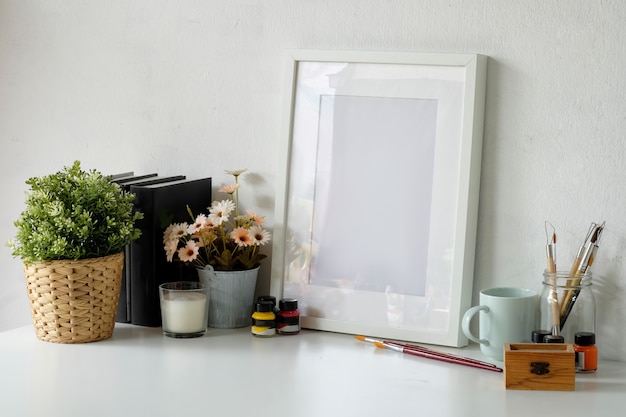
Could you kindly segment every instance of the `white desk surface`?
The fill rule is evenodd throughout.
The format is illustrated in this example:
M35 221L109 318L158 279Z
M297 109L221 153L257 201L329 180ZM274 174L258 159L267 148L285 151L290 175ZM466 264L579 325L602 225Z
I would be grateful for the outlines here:
M357 341L350 335L304 330L298 335L262 339L250 335L249 329L221 330L210 329L206 336L196 339L173 339L162 336L161 329L117 324L112 339L86 344L56 344L38 341L31 326L0 333L0 416L90 417L95 416L318 416L508 416L556 415L561 416L598 416L623 415L626 404L626 362L602 362L596 374L576 374L576 391L517 391L504 389L504 374L405 355ZM484 360L479 350L474 345L463 349L437 348Z

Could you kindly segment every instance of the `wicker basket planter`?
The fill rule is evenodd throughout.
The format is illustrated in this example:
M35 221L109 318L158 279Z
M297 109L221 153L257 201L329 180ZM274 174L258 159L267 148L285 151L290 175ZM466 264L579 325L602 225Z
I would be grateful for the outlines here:
M119 299L124 261L124 252L103 257L77 260L65 260L38 262L24 266L33 322L37 338L45 341L59 343L86 343L110 338L113 332Z

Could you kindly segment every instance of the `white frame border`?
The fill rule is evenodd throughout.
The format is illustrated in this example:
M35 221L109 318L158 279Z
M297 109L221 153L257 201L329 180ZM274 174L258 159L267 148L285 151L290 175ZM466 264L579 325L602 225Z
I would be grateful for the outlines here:
M447 331L438 332L374 325L367 325L303 315L301 319L302 327L306 328L352 334L361 334L384 338L459 347L467 344L467 339L460 329L462 314L470 307L472 294L480 177L487 64L487 56L473 54L337 51L309 50L290 50L287 54L286 64L287 84L284 99L284 107L290 111L284 122L279 151L271 277L271 294L279 298L283 297L287 243L286 239L290 178L290 169L294 124L294 109L297 81L298 63L309 61L320 62L423 65L438 67L461 67L465 68L463 112L461 131L460 169L455 230L455 243L453 251L450 301Z

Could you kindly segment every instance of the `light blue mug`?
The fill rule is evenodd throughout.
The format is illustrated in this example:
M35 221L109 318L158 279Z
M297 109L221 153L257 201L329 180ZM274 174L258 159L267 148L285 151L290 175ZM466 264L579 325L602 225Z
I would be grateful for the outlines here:
M537 306L538 293L529 289L505 287L484 289L480 292L479 305L470 308L464 315L462 322L463 333L471 340L480 344L481 352L488 357L499 361L503 361L503 347L505 343L517 343L530 341L532 333L536 326ZM479 312L479 337L474 336L470 328L471 320Z

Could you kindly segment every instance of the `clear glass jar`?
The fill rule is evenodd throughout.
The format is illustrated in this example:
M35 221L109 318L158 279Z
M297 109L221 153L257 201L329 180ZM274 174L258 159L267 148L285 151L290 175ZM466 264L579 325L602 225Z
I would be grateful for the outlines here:
M592 272L581 274L571 274L565 271L549 272L544 272L543 289L540 297L539 308L539 330L548 330L564 337L566 343L574 343L574 335L578 332L588 332L595 333L595 315L596 311L595 300L592 290Z

